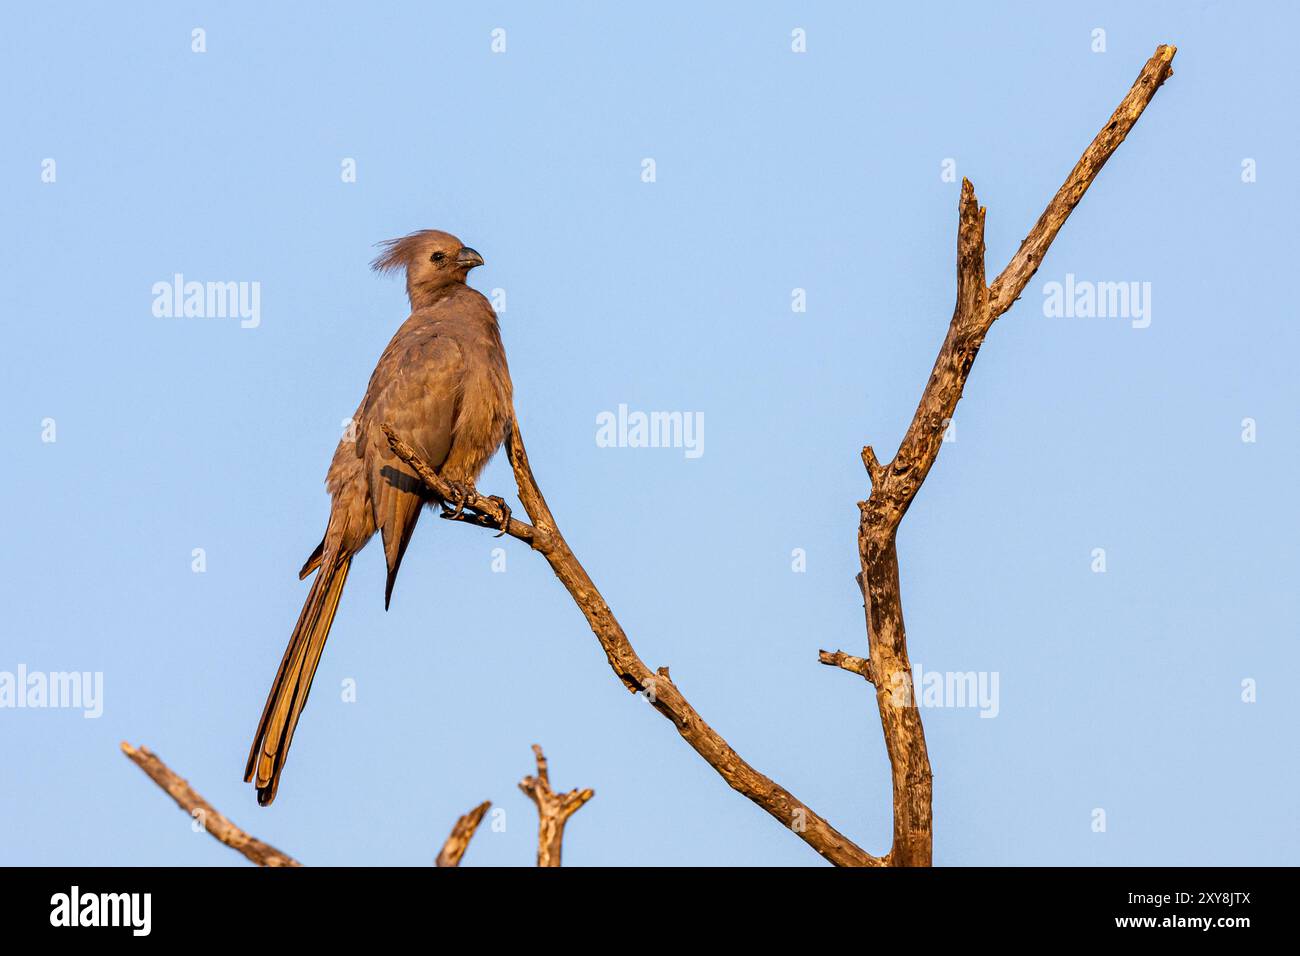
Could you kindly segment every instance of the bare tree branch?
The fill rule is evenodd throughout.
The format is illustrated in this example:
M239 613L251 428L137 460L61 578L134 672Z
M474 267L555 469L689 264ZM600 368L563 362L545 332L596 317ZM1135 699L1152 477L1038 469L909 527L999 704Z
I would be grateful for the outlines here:
M870 445L861 453L872 486L869 500L860 503L859 548L870 651L870 665L891 768L894 810L893 844L887 858L889 865L929 865L932 857L931 768L914 692L902 612L895 541L897 529L935 461L977 353L992 323L1013 304L1037 269L1062 224L1170 74L1175 47L1160 45L1104 128L1097 135L992 287L985 285L984 209L979 206L971 183L962 180L957 243L957 299L951 324L911 423L892 462L882 467Z
M234 824L210 804L147 747L136 748L123 741L121 751L167 793L181 808L200 821L205 831L220 842L234 849L258 866L277 867L300 867L301 863L266 843L251 836ZM458 866L480 822L491 805L490 801L485 801L458 819L436 860L437 867L454 867Z
M485 801L458 819L436 859L435 866L440 867L458 867L474 834L487 810L491 807L490 801Z
M859 543L861 578L870 644L870 660L821 651L821 661L856 672L874 682L891 768L894 797L894 842L885 858L869 855L783 788L750 766L695 712L663 668L653 673L636 653L614 615L561 534L532 473L517 422L513 422L508 447L521 500L533 525L511 518L505 530L543 555L585 616L617 676L630 691L642 693L677 727L679 733L733 788L755 802L831 862L840 865L929 865L932 856L931 773L921 722L912 698L912 682L900 601L895 537L897 528L933 464L973 362L991 323L1011 306L1035 272L1057 232L1096 175L1128 133L1171 70L1175 47L1160 45L1113 116L1085 152L993 287L984 284L984 210L978 206L971 183L963 181L959 207L957 301L950 327L913 420L892 462L882 465L869 445L861 453L873 489L868 500L860 503ZM454 492L387 424L383 428L392 447L434 493L447 500ZM495 501L474 493L459 520L497 529L505 515Z
M1172 45L1160 45L1144 66L1129 92L1083 154L1006 267L990 287L990 308L995 318L1006 312L1022 292L1040 265L1046 252L1059 230L1107 161L1127 136L1164 81L1173 75L1172 61L1178 49Z
M536 759L537 773L535 777L525 777L518 786L537 805L539 817L538 867L559 867L561 863L561 853L564 829L568 819L595 795L592 789L572 790L564 794L556 794L550 786L547 761L540 745L534 744L532 748Z
M135 748L123 741L121 748L124 754L138 766L184 810L197 819L211 836L240 853L255 864L268 867L301 867L298 861L268 844L249 835L226 818L190 787L187 781L176 774L159 758L145 747Z
M533 475L517 422L513 422L508 447L521 501L534 525L510 518L507 532L542 554L586 618L616 675L631 692L644 693L651 704L674 724L681 736L735 789L759 805L830 861L838 865L878 865L880 861L863 850L778 784L752 767L693 709L670 678L666 667L653 672L637 655L617 619L563 537ZM453 490L386 423L382 427L395 453L407 463L433 492L445 499L453 498ZM498 529L502 514L497 502L475 492L465 500L466 510L458 520Z

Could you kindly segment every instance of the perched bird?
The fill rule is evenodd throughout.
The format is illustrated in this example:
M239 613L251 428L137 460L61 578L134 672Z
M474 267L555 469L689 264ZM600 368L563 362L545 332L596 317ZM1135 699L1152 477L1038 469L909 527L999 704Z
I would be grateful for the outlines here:
M512 417L512 386L495 312L485 297L465 283L469 271L484 262L479 254L448 233L428 229L384 244L372 267L383 273L404 270L412 312L382 353L350 428L337 447L325 481L333 503L323 538L300 572L300 579L317 572L274 680L250 750L244 778L256 785L258 802L265 807L274 800L291 741L332 624L353 556L379 531L387 565L385 608L389 604L396 575L423 505L436 504L458 513L481 471L506 438ZM380 427L387 422L455 489L459 500L448 502L432 497L413 471L393 453Z

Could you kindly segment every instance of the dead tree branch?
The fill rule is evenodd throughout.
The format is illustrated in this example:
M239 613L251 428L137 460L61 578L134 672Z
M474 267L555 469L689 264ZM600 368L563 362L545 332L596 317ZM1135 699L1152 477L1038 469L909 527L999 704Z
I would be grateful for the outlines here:
M1091 143L993 286L985 285L984 209L979 206L971 182L962 180L957 241L957 300L950 326L911 423L893 460L882 466L869 445L862 453L872 488L868 500L861 502L858 541L870 652L870 665L891 768L894 810L893 844L886 860L892 865L929 865L932 857L931 771L921 720L916 706L900 598L896 531L935 461L976 356L992 323L1014 303L1038 268L1050 244L1095 177L1132 128L1165 79L1171 75L1175 46L1159 46L1113 115Z
M235 825L192 789L186 780L175 773L159 758L145 747L135 748L123 741L121 748L124 754L166 792L214 838L235 850L257 865L269 867L301 867L298 861L268 844L251 836Z
M521 500L533 524L510 517L506 533L526 543L545 558L586 619L616 675L632 693L644 693L651 704L674 724L680 734L730 785L770 813L831 862L841 865L878 865L880 861L861 849L782 787L750 766L706 723L682 695L664 667L653 672L636 653L617 619L564 539L532 473L517 422L513 422L508 448ZM394 451L437 496L450 500L454 491L386 423L382 427ZM466 499L466 509L458 519L492 529L499 528L502 514L496 501L475 492Z
M437 857L435 863L436 867L458 867L483 817L491 806L490 801L485 801L458 819Z
M249 835L218 811L148 748L136 748L123 741L121 751L166 792L184 810L199 821L204 830L220 842L234 849L258 866L277 867L301 867L301 863L270 845ZM486 801L458 819L436 860L437 867L458 867L475 832L491 803Z
M897 528L933 464L973 362L988 329L1022 292L1066 218L1172 70L1173 46L1159 46L1112 117L1084 153L1008 265L991 287L984 283L984 210L978 206L971 183L963 181L959 210L957 303L947 334L913 420L893 460L883 466L869 445L861 453L872 487L869 499L860 503L859 552L871 658L822 651L821 661L862 674L874 683L891 767L894 798L893 844L885 858L868 854L782 787L744 761L692 708L663 668L653 673L636 653L614 615L561 534L532 473L517 422L513 422L508 447L521 501L533 524L510 518L505 531L543 555L588 621L616 675L630 691L644 694L700 755L730 784L836 865L928 865L931 860L931 771L919 715L912 699L912 683L900 602L895 536ZM455 497L451 488L387 425L383 426L391 446L436 495L449 500ZM459 520L497 529L504 515L496 502L474 493Z
M560 867L561 855L564 828L569 818L595 795L590 787L580 791L575 789L563 794L556 794L550 786L547 761L540 745L534 744L532 748L536 759L537 775L523 778L518 786L537 806L539 816L538 867Z

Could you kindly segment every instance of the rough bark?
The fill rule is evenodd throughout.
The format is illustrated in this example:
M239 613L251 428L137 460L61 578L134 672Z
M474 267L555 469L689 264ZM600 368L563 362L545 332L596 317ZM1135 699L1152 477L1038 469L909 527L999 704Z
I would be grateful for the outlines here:
M535 757L537 769L536 776L524 777L518 786L537 806L539 818L539 827L537 867L560 867L564 830L569 818L595 795L593 789L574 790L561 794L554 793L550 785L547 761L540 746L535 743L532 747Z
M490 801L485 801L458 819L434 862L437 867L458 867L484 815L491 806Z

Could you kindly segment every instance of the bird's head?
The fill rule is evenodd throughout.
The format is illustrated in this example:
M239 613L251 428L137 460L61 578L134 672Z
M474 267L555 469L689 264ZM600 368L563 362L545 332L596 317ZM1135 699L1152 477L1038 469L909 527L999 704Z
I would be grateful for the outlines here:
M371 263L374 270L383 273L405 270L407 289L413 309L432 299L447 286L457 283L464 284L469 271L484 262L477 251L462 244L458 237L436 230L424 230L381 243L382 253Z

